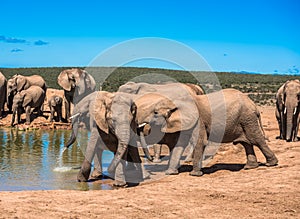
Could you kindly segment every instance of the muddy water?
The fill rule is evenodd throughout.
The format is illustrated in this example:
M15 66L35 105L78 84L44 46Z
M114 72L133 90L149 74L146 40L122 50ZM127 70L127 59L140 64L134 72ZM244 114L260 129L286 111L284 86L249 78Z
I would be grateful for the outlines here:
M70 136L71 132L66 130L44 130L22 131L15 129L6 129L0 128L0 191L40 190L72 189L76 190L107 189L111 189L110 186L104 183L77 183L76 176L84 158L83 154L88 140L88 132L82 131L77 137L77 142L62 154L63 147ZM105 151L103 155L103 164L104 170L109 165L112 155L109 151Z

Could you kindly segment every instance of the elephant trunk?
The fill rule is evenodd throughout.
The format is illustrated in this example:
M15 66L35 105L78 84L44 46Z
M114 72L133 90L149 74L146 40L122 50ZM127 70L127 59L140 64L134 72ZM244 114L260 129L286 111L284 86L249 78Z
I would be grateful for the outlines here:
M117 166L121 160L125 153L128 147L128 145L130 138L130 126L128 122L123 122L125 123L121 124L117 127L116 128L116 136L118 136L118 145L117 150L111 163L109 167L108 168L108 172L114 172Z
M295 118L296 120L295 116L297 112L295 112L296 108L295 109L293 108L289 108L287 109L286 120L286 139L288 142L293 141L294 131L295 133L295 127L294 122L295 124Z
M11 123L11 127L12 126L14 125L15 117L15 116L17 112L17 108L14 108L13 111Z
M72 133L70 138L67 143L66 143L64 147L67 148L68 148L76 141L76 137L78 132L78 123L77 121L73 123L72 128Z

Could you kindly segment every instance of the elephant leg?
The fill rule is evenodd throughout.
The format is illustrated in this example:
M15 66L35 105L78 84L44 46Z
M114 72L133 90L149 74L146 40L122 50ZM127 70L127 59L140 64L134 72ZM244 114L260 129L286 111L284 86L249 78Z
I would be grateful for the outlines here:
M103 175L102 166L102 155L103 151L100 147L96 145L96 156L94 156L94 169L91 175L91 178L96 179L102 179Z
M89 139L87 147L85 153L85 158L82 165L77 177L78 181L88 181L89 176L91 171L91 163L95 155L97 145L99 145L100 141L100 136L98 131L94 126L91 131L90 139Z
M88 180L91 169L91 164L89 160L85 158L81 166L81 168L77 176L78 183L79 182L87 182Z
M25 108L26 118L26 123L24 124L29 125L30 123L30 118L31 112L31 108L32 107L28 106Z
M266 166L274 166L278 164L278 160L273 152L268 146L266 143L265 139L260 129L256 126L257 124L256 122L255 124L247 126L244 127L245 133L248 139L253 145L257 145L265 157L266 159Z
M191 176L202 176L203 174L202 170L201 172L202 165L202 161L205 148L206 145L208 144L206 131L204 126L205 125L201 123L199 129L199 135L197 141L195 141L195 143L193 155L193 169L190 173Z
M242 144L245 149L246 154L247 158L247 162L245 166L244 165L244 169L248 170L249 169L257 168L259 165L257 161L257 160L254 150L253 145L251 145L247 143L243 142Z
M194 146L190 144L187 149L188 149L188 152L186 153L188 153L184 161L186 163L192 162L193 160Z
M160 163L161 161L160 157L161 155L161 151L162 145L160 144L154 144L153 146L154 152L154 156L153 163Z
M125 173L126 181L132 183L138 183L142 181L143 181L143 175L146 174L142 167L142 161L141 161L137 147L131 146L129 146L128 149L127 158L124 158L127 160L127 164ZM149 176L145 176L146 178Z
M50 116L50 122L53 122L54 112L54 110L52 106L50 112L51 113Z
M126 161L122 159L118 164L116 167L114 177L115 175L114 180L115 178L113 185L117 187L122 187L126 185L125 175L124 173L125 169Z
M184 147L182 146L175 146L171 152L170 153L170 158L168 164L168 168L165 173L167 175L177 175L178 173L178 169L180 165L180 159L183 153L184 149Z

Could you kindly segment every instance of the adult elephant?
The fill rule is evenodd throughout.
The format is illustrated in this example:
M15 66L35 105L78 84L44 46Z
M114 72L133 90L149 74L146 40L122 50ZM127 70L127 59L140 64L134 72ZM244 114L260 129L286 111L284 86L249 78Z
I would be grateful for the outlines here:
M27 89L32 86L37 86L41 88L46 92L47 87L44 79L40 76L39 75L25 76L17 74L15 75L7 81L7 102L8 110L11 111L12 109L12 105L13 99L16 93Z
M169 82L160 84L151 84L143 82L139 83L133 82L128 82L125 84L120 86L118 90L120 92L130 93L135 94L143 94L151 92L154 92L165 93L172 97L184 96L188 94L197 95L201 95L205 93L199 85L197 85L189 83L184 84L184 83L173 82Z
M27 89L17 93L14 98L13 101L13 113L12 117L11 126L14 126L15 116L17 113L17 124L19 124L21 114L24 107L26 114L26 122L25 124L29 125L31 121L30 118L31 114L31 110L32 108L38 111L38 115L42 115L43 112L41 110L45 97L45 91L41 88L39 86L35 86L33 85Z
M83 163L77 177L78 181L87 181L89 177L91 169L91 162L95 156L96 159L95 164L95 168L92 174L92 177L100 177L102 174L101 159L103 149L113 151L116 155L107 171L111 172L115 172L115 180L114 185L119 186L124 186L128 181L132 182L135 180L142 180L142 172L141 161L136 144L136 132L137 128L135 123L136 107L133 102L134 95L121 93L112 93L100 91L88 95L84 98L74 107L73 116L74 118L78 116L87 123L90 128L91 132L90 138L88 142ZM130 179L124 170L125 166L125 161L129 161L136 164L137 171L134 179ZM75 141L78 130L78 122L74 122L72 134L70 141L66 145L67 148ZM148 157L151 160L148 150L145 147L144 152Z
M67 120L70 116L70 111L71 103L75 105L76 104L84 97L91 93L95 91L96 83L93 77L84 70L83 70L76 68L71 68L73 69L68 69L61 72L58 77L57 81L60 86L64 89L65 101L65 119Z
M298 137L297 137L299 125L300 116L299 111L300 113L300 80L291 80L283 84L278 90L276 96L276 117L278 122L280 133L279 138L288 141L298 141Z
M0 118L2 118L4 110L4 106L6 101L6 93L7 81L4 75L0 72Z
M145 138L141 137L141 143L149 145L152 144L165 144L169 147L170 153L170 157L167 170L166 170L165 174L170 175L178 174L178 169L181 156L184 150L189 144L191 139L197 137L200 129L198 128L199 122L199 115L197 107L192 96L188 94L184 96L180 96L177 98L171 97L173 98L168 97L167 94L161 94L157 92L153 93L148 93L141 96L134 101L137 107L137 113L136 120L139 125L137 126L146 134Z
M177 98L181 96L196 95L203 95L204 93L203 89L198 85L187 83L170 82L158 84L151 84L143 82L139 83L133 82L127 82L127 83L119 87L118 91L121 92L136 94L140 95L145 94L151 92L156 92L158 93L167 95L169 98L173 99ZM153 145L154 153L154 158L152 162L157 163L161 162L160 156L161 152L161 144L155 144ZM192 146L195 142L191 142ZM188 156L187 159L191 159Z
M182 99L172 100L165 97L152 94L146 95L140 98L135 102L137 106L137 122L141 125L149 125L152 132L160 133L163 137L160 141L166 139L165 143L170 147L176 149L176 156L171 155L169 163L169 173L176 174L178 173L177 169L184 144L190 136L185 134L194 126L195 133L198 133L197 143L194 151L193 170L190 174L196 176L202 176L201 166L204 148L211 141L221 143L226 143L233 142L233 144L241 143L245 147L247 158L247 162L244 169L249 169L258 167L257 159L252 146L257 145L267 159L266 166L273 166L277 164L278 160L274 154L266 144L260 120L260 114L255 105L249 98L239 91L232 89L226 89L221 91L205 95L194 96L194 102L197 106L192 108L191 104L188 104L185 98Z

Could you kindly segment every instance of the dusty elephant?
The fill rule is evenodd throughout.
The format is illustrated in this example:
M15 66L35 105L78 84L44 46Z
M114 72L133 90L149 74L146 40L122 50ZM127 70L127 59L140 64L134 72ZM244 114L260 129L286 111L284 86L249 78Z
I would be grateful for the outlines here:
M172 82L157 84L151 84L143 82L139 83L133 82L128 82L125 84L120 86L118 90L120 92L122 92L136 94L140 95L148 93L156 92L158 93L167 95L168 97L172 99L177 98L181 96L194 95L203 95L204 93L203 89L198 85L193 84L189 83L184 83ZM160 157L162 144L155 144L153 145L154 153L154 157L153 162L156 163L160 163L161 161ZM194 144L193 142L190 144Z
M62 106L63 98L59 96L55 95L51 97L48 101L48 103L51 115L50 113L50 122L52 122L54 118L54 115L56 112L57 116L57 120L61 122L62 120Z
M192 108L186 104L186 99L176 101L163 97L156 97L154 102L150 93L148 99L152 100L152 106L150 100L146 105L145 96L135 102L137 106L137 116L138 124L149 124L151 127L151 131L156 130L163 135L163 139L169 135L173 134L175 139L179 134L173 131L180 132L180 135L186 130L185 124L192 124L191 121L197 121L198 125L195 129L198 134L198 139L194 151L193 170L190 174L196 176L202 175L201 168L203 153L205 147L209 141L227 143L232 142L235 144L240 143L245 147L247 158L245 169L258 167L257 160L253 149L253 145L257 145L267 159L266 166L273 166L277 164L278 160L274 154L267 145L260 122L259 113L254 103L246 96L237 90L231 89L227 89L206 95L194 96L194 101L197 105L196 109ZM174 174L178 173L177 169L181 155L183 150L177 149L177 157L173 160L172 173ZM175 142L176 148L180 148L183 144ZM193 120L189 119L189 115L197 116ZM169 170L173 159L171 154L169 165ZM165 143L170 147L170 141Z
M20 118L24 107L25 110L26 116L26 124L30 124L31 120L30 118L31 114L31 109L33 108L38 111L38 115L42 115L44 113L40 110L44 102L45 96L45 91L41 88L38 86L32 86L25 90L19 92L14 96L12 110L13 108L13 113L12 117L11 126L14 126L15 116L17 113L17 124L21 123L20 122Z
M283 139L287 141L298 141L298 137L297 137L299 125L300 116L299 111L300 113L300 80L291 80L283 84L278 90L276 94L276 112L275 112L278 123L280 134L278 138Z
M76 121L78 118L85 119L91 131L90 138L88 142L84 160L78 175L78 181L87 181L89 177L91 169L91 162L94 157L96 158L94 170L91 177L101 177L102 174L101 159L103 149L113 151L116 155L107 171L111 172L115 172L115 180L114 185L120 186L124 186L128 181L131 182L135 180L142 180L142 170L141 161L136 144L136 140L134 130L136 130L135 118L136 108L133 103L132 96L133 95L121 93L112 93L100 91L91 94L82 99L74 108L73 114ZM126 161L132 162L137 170L134 177L136 179L128 179L128 176L125 171ZM72 137L65 147L69 147L75 140L78 129L78 122L74 122L73 125ZM151 159L148 151L145 148L145 154Z
M95 91L96 83L93 77L84 70L79 69L75 68L71 68L73 69L68 69L61 72L58 77L57 81L60 86L64 89L65 99L65 119L67 120L70 116L70 111L71 103L75 105L76 104L84 97L91 93Z
M0 72L0 118L2 118L4 110L4 106L6 101L6 93L7 81L4 75Z
M253 101L244 94L237 90L233 89L226 89L203 96L196 96L195 100L198 106L200 118L200 122L204 124L206 134L203 138L213 142L224 143L242 144L245 149L247 160L246 164L243 168L248 169L259 167L253 146L257 146L266 158L265 166L275 166L279 162L275 155L266 143L265 137L262 125L259 111ZM201 166L204 149L206 145L206 141L200 141L200 144L197 144L194 151L193 170L189 175L200 176L204 173L201 172Z
M183 96L176 98L170 98L166 95L158 93L148 93L141 96L134 101L137 107L137 113L136 120L140 127L146 135L144 139L141 135L141 143L149 145L152 144L165 144L169 147L170 153L170 157L168 165L168 169L164 172L168 175L178 174L178 169L182 153L190 142L192 136L198 136L197 132L201 129L198 128L198 121L199 115L197 107L192 96L190 95Z
M15 74L17 75L15 75L7 81L7 105L10 112L12 109L12 102L15 94L20 91L28 89L29 87L34 85L40 87L46 92L47 87L45 82L43 78L42 77L38 75L26 76Z

